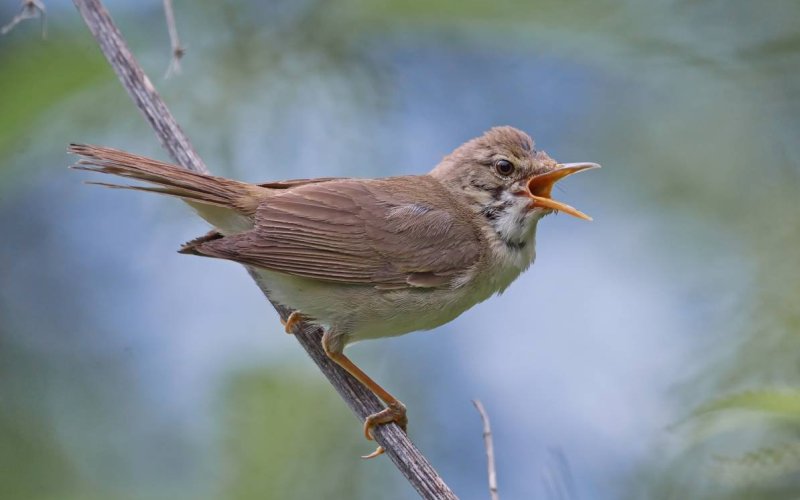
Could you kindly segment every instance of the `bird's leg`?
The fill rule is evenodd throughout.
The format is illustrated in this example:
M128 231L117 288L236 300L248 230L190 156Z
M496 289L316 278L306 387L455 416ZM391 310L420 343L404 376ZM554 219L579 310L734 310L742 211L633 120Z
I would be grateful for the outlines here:
M393 422L397 423L405 433L408 422L405 405L378 384L341 352L343 346L332 346L330 330L326 330L322 340L323 347L328 357L344 369L370 390L387 405L387 408L368 416L364 423L364 435L369 440L374 440L372 429L378 425ZM376 457L384 453L384 449L381 445L374 452L361 458L367 459Z
M304 321L304 316L297 311L293 311L285 321L281 317L281 322L283 325L287 334L294 334L294 328Z

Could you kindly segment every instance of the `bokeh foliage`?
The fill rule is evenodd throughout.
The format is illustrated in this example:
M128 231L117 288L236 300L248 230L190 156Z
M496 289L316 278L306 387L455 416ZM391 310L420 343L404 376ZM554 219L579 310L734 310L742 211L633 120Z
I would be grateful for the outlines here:
M648 277L681 305L675 311L690 331L673 334L692 348L680 364L669 365L671 427L642 438L649 450L608 485L597 485L573 470L584 498L797 498L800 469L798 395L800 384L800 151L800 3L792 2L655 1L419 2L349 0L340 2L175 2L184 40L189 48L183 78L158 84L205 154L234 170L248 151L273 155L272 177L293 177L296 158L315 163L306 138L286 139L281 130L381 129L396 103L393 96L428 79L449 78L452 89L477 89L470 101L483 123L511 119L534 126L562 150L579 151L606 164L591 202L607 207L606 221L642 216L648 229ZM134 338L159 324L133 324L136 308L107 301L112 291L127 299L153 287L135 263L120 271L118 262L97 255L126 246L80 246L86 225L57 226L84 197L47 179L48 173L63 166L66 141L101 136L146 153L158 150L71 9L52 8L48 40L40 40L37 26L22 25L0 42L0 221L8 242L0 252L0 494L12 498L411 498L412 494L386 463L367 468L352 458L367 451L352 417L315 373L271 361L257 369L233 363L221 376L198 429L183 429L166 396L171 370L146 378L152 362L138 361ZM323 166L350 174L377 175L400 168L391 163L398 149L413 148L427 139L424 131L401 143L341 131ZM158 1L114 13L150 73L165 69L168 53ZM522 81L516 67L529 59L583 75L573 90L550 91L545 75ZM481 470L465 457L440 457L457 485L482 485ZM557 123L538 121L542 91L560 97L565 119ZM458 127L468 108L424 116L437 127ZM530 472L525 465L501 462L501 487ZM112 275L122 284L91 295ZM422 73L417 82L402 79L408 70ZM483 490L459 492L466 498L483 498ZM598 240L597 254L618 243ZM317 123L315 111L338 120ZM248 129L270 132L251 140ZM657 361L659 351L637 353ZM325 109L313 109L320 102L335 102ZM52 196L59 206L40 202Z

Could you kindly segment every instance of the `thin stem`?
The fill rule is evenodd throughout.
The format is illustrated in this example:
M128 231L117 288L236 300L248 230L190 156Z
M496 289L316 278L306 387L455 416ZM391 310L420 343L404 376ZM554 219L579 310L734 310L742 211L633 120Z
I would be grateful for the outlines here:
M4 35L13 30L15 26L25 20L40 17L42 25L42 39L46 38L47 30L47 14L45 5L39 0L22 0L19 12L14 16L10 22L0 28L0 35Z
M490 422L488 415L484 407L478 399L471 401L479 413L483 424L483 436L487 459L488 479L490 495L491 500L499 500L495 463L493 440Z
M173 75L180 74L181 70L180 61L185 54L185 49L181 44L179 38L173 9L172 0L164 0L164 8L166 21L171 45L171 59L164 78L168 78Z

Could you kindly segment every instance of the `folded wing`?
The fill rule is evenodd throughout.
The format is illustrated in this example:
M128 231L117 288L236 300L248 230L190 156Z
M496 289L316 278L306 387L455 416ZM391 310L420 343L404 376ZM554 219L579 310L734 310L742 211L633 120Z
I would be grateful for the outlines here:
M257 209L255 229L195 245L192 253L231 260L291 275L335 282L375 286L379 288L436 287L449 286L452 280L472 267L481 257L480 233L471 223L467 214L448 198L449 194L433 179L424 176L365 181L348 179L300 185L268 199Z

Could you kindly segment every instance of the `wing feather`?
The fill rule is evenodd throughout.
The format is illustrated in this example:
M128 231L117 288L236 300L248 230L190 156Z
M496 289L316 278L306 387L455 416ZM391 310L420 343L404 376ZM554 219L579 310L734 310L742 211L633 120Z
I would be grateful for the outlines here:
M257 209L255 228L250 231L212 240L197 247L201 254L233 260L255 266L303 277L350 284L369 284L384 289L415 287L427 288L448 286L453 278L469 269L481 258L481 235L463 211L454 206L446 190L433 179L422 176L360 181L348 179L298 185L268 199Z

